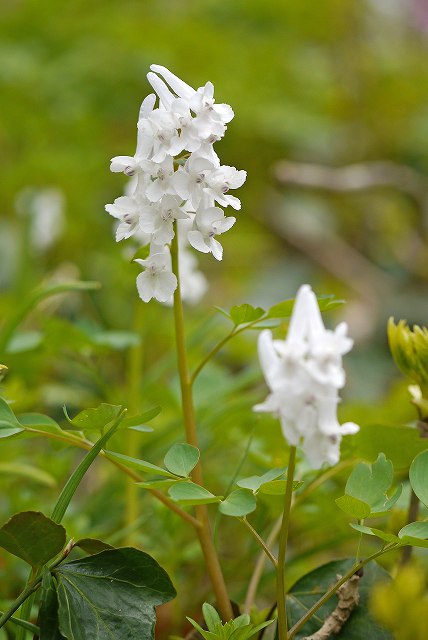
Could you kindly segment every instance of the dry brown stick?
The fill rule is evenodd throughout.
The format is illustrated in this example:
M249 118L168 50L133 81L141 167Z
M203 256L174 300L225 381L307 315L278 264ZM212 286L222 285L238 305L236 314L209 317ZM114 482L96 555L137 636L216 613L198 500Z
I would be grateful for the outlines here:
M313 634L304 638L303 640L326 640L339 632L349 618L352 612L359 602L359 596L358 587L361 576L355 573L351 578L340 587L337 592L338 599L338 603L336 607L332 612L325 620L321 628ZM338 581L342 576L337 576Z

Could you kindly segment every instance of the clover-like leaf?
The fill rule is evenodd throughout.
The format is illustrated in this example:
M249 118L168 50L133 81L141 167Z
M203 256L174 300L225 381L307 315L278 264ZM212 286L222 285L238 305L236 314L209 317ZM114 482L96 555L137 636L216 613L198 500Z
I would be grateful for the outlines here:
M268 495L284 495L286 491L287 479L280 479L278 480L274 480L267 482L263 483L260 488L259 492ZM294 491L301 487L304 483L301 481L292 481L292 491Z
M61 565L53 571L57 584L59 607L59 625L61 633L69 640L140 640L152 640L154 636L154 627L156 618L155 607L168 601L175 597L176 592L167 574L152 557L141 551L131 548L109 550Z
M166 468L172 473L181 477L188 477L190 473L198 463L200 454L199 450L194 446L184 443L177 443L172 446L165 455L164 462Z
M253 493L257 493L262 485L278 478L284 474L286 470L286 466L281 468L276 468L272 469L261 475L256 475L241 479L236 483L239 487L253 491Z
M264 309L260 307L254 307L249 304L243 304L238 306L233 306L230 310L230 317L236 326L247 323L252 322L262 317L265 313Z
M161 411L161 406L155 406L143 413L133 416L127 417L121 422L120 429L125 428L143 432L150 432L154 430L145 424L157 416Z
M219 502L223 498L220 496L216 496L203 487L190 481L181 481L173 483L168 492L171 498L175 501L189 506Z
M364 525L361 525L353 523L349 525L354 529L362 533L373 536L377 537L389 543L400 543L400 539L395 535L391 533L382 531L382 530L375 528L368 527Z
M371 508L369 504L350 495L346 495L346 494L336 499L336 503L342 511L358 520L361 520L369 516L371 512Z
M13 515L0 529L0 546L10 553L22 559L33 567L39 567L55 556L63 549L66 539L66 532L64 528L40 512L27 511Z
M416 456L411 465L409 473L409 477L412 488L415 494L424 505L428 507L428 449Z
M251 491L244 489L238 489L229 494L225 500L219 505L219 509L222 514L233 517L242 517L254 511L257 505L256 498Z
M102 403L98 406L99 407L86 409L70 420L71 426L80 431L98 431L102 432L106 426L117 418L122 408L121 406Z
M391 461L386 459L384 454L380 453L376 461L371 465L364 463L359 463L353 470L347 481L345 489L346 494L367 503L372 507L378 508L380 504L384 504L387 499L386 493L393 481L393 466Z

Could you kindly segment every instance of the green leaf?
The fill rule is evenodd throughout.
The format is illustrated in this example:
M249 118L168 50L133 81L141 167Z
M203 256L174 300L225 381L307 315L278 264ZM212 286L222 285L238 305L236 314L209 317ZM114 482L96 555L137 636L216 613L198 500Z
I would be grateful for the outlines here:
M111 459L115 460L127 467L141 472L170 477L176 479L176 476L163 468L152 464L146 461L130 457L126 455L106 450L105 449L105 454Z
M371 512L370 505L363 501L356 498L351 495L344 495L335 500L336 503L342 511L351 516L359 520L363 519L369 516Z
M57 483L55 478L50 474L43 470L27 464L17 463L8 463L0 463L0 474L2 473L8 475L18 475L26 478L48 487L55 487Z
M0 528L0 546L10 553L20 558L34 567L41 566L56 555L63 549L66 539L66 533L64 528L40 512L28 511L15 514Z
M398 532L398 536L402 542L416 546L421 547L428 548L428 522L418 521L420 522L414 522L406 525Z
M401 483L396 489L396 490L392 496L386 500L386 502L381 501L378 505L373 505L371 512L371 517L379 517L388 513L396 503L402 494L403 486Z
M92 447L81 461L66 483L58 498L52 513L52 520L59 523L64 516L70 502L81 481L94 460L118 428L126 410L124 408L107 432L99 438L99 439Z
M428 449L416 456L416 457L413 461L410 468L409 475L410 482L413 490L416 495L423 504L428 507Z
M249 304L243 304L238 306L233 306L230 310L230 317L236 326L247 323L252 322L262 317L265 313L264 309L260 307L256 308Z
M145 422L148 422L157 416L161 411L161 406L155 406L150 409L142 413L135 416L126 417L121 423L120 428L126 428L138 431L147 432L154 431L151 427L146 426Z
M102 432L105 427L117 418L121 410L121 406L102 403L96 408L91 408L83 410L71 420L71 424L79 431L97 431Z
M261 476L256 475L241 479L236 483L239 487L253 491L254 494L259 490L262 485L278 478L286 472L286 466L281 468L275 468L268 471Z
M42 414L34 413L24 413L17 416L20 423L25 429L33 429L45 433L51 433L62 434L63 431L57 422L48 416Z
M291 317L292 312L294 305L294 299L289 299L276 304L269 309L267 315L268 318L280 318Z
M216 632L222 623L221 619L214 607L207 603L204 603L202 607L202 611L204 619L206 623L208 630L212 632Z
M184 505L190 505L208 504L218 502L221 500L221 496L216 496L203 487L192 482L188 481L180 481L171 486L168 492L170 496L174 501L179 502Z
M252 512L256 509L257 502L253 493L245 489L238 489L229 494L229 496L219 505L219 509L222 514L233 517L242 517Z
M49 571L46 568L43 572L41 594L41 601L39 614L40 634L40 640L63 640L64 636L59 632L58 607L58 599L54 581Z
M230 320L232 319L229 312L221 307L217 306L213 306L216 311Z
M106 550L111 550L115 548L111 545L105 542L98 539L92 538L83 538L74 543L74 546L82 549L86 554L93 555L99 553Z
M354 564L354 558L347 559L330 562L312 571L297 581L291 589L287 597L287 609L290 628L314 605L337 580L337 575L344 575ZM372 640L393 640L392 635L371 618L369 607L372 587L381 581L391 581L389 574L373 561L364 567L364 574L359 585L360 601L338 634L334 636L335 640L359 640L363 637ZM334 596L326 602L295 636L295 640L300 640L315 633L322 625L327 616L331 614L337 605L338 597Z
M0 398L0 438L5 438L10 436L15 435L23 431L23 429L13 412L10 408L6 401L2 398Z
M286 486L287 482L285 478L280 480L274 480L269 482L263 483L260 489L260 493L268 495L284 495L286 491ZM293 481L292 486L292 490L295 491L303 485L303 481Z
M156 618L155 607L171 600L177 594L166 572L147 554L134 548L121 548L102 552L85 558L62 564L53 572L57 582L59 606L59 624L61 633L69 640L152 640L154 636L154 627Z
M353 470L347 481L345 489L346 494L367 503L371 506L382 504L387 500L386 493L393 481L393 466L390 460L387 460L384 454L380 453L376 461L371 465L364 463L359 463Z
M166 454L164 460L165 467L172 473L181 477L188 477L190 473L198 463L200 454L199 450L195 447L184 443L177 443L172 446Z
M354 529L360 532L368 535L375 536L389 543L393 542L396 543L400 543L399 538L395 535L378 529L352 523L350 526Z

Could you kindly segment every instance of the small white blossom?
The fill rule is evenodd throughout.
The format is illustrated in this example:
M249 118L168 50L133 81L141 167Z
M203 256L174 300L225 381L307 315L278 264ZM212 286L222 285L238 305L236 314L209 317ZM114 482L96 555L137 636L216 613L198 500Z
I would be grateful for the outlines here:
M191 245L196 249L204 253L212 253L217 260L221 260L223 253L223 246L215 239L215 235L219 235L230 229L237 220L233 217L225 217L222 209L216 207L213 207L196 212L194 223L194 227L188 234L188 238Z
M254 406L255 411L272 412L280 419L283 432L290 445L295 446L302 442L302 446L313 468L320 468L323 463L334 464L339 460L340 442L343 435L355 433L360 428L352 422L340 426L337 419L338 389L344 385L345 378L341 356L352 348L352 340L346 336L347 326L343 323L333 331L325 330L316 298L309 286L305 285L299 289L290 322L288 334L285 341L273 340L270 330L262 331L259 337L259 358L266 381L271 392L265 402Z
M239 171L234 167L226 166L222 166L207 173L207 193L213 197L216 202L221 205L226 207L230 205L238 211L241 207L241 203L239 199L227 193L229 190L238 188L242 186L246 179L246 171Z
M160 302L167 302L173 294L177 286L177 277L172 273L171 266L171 258L168 250L159 249L160 253L154 253L144 260L136 259L135 262L139 263L145 270L137 276L137 289L140 296L144 302L149 302L153 297Z
M120 222L116 230L116 241L118 241L129 238L138 230L139 226L140 208L138 203L134 198L126 196L122 196L115 199L113 204L109 204L105 206L105 210L111 215L119 220Z
M175 220L188 218L188 214L180 207L176 197L170 195L166 195L158 202L149 204L141 209L140 222L140 227L143 232L152 234L152 241L156 244L161 245L169 243L174 236L173 224Z

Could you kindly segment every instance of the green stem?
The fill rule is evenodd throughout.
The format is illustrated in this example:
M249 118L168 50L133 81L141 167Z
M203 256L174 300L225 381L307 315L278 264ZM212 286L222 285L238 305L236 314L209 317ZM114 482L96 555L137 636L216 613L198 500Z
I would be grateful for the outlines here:
M396 544L392 544L385 547L364 559L353 565L353 567L339 580L316 602L294 626L290 630L288 636L288 640L292 640L298 632L315 613L337 592L339 588L359 570L369 562L375 559L385 553L399 546Z
M194 371L191 377L191 384L193 385L197 377L201 371L205 366L222 348L227 342L237 335L248 329L252 327L261 321L265 319L265 317L261 317L256 320L239 327L235 326L230 333L226 335L223 339L218 342L203 359Z
M360 553L363 534L364 533L360 532L357 548L355 560L355 564L358 564L359 562ZM362 520L358 520L358 524L361 525L365 524L364 523L364 519L360 519Z
M171 244L172 269L177 278L178 284L174 294L174 314L178 367L180 382L183 417L187 443L198 448L198 440L192 393L192 381L189 374L185 338L183 308L180 289L178 244L177 229ZM208 517L208 512L205 505L195 506L196 517L201 526L197 529L197 533L217 602L222 620L227 621L233 618L233 612L225 581L215 547ZM201 464L199 461L192 473L192 480L203 487L203 477Z
M142 375L144 353L143 348L142 330L145 307L138 298L136 305L134 316L133 331L141 336L139 343L130 348L128 356L128 387L129 391L128 402L128 407L131 415L139 411L140 382ZM135 541L136 529L132 529L132 523L138 520L139 512L139 499L140 489L132 482L127 482L126 486L125 501L125 520L124 525L128 532L125 541L128 546L132 546ZM128 430L127 449L126 453L129 457L136 458L138 454L138 447L140 439L138 431Z
M270 550L267 545L258 533L252 526L245 517L239 519L248 529L263 551L272 563L275 568L277 567L277 560Z
M279 640L287 640L287 619L285 595L285 566L291 505L296 453L296 446L290 447L285 497L283 515L279 539L278 561L276 569L277 579L277 600L278 622L278 636Z
M2 614L0 618L0 629L10 619L18 608L34 593L35 593L40 586L42 579L42 575L40 572L32 581L28 583L24 590L12 604L5 613ZM65 548L61 554L48 568L50 572L63 561L68 555L72 547L72 541Z

